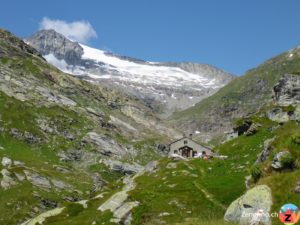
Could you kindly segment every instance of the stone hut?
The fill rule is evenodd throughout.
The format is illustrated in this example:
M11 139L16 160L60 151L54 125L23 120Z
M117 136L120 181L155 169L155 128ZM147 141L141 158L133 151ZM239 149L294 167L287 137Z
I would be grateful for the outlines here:
M170 150L169 152L169 156L176 154L186 158L190 158L202 156L206 156L210 157L214 154L213 150L200 144L199 144L190 138L186 137L184 137L180 139L173 142L169 145Z

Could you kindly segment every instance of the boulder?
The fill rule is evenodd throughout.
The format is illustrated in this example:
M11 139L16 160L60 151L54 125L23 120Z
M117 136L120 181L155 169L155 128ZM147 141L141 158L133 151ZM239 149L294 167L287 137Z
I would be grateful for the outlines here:
M271 165L273 169L278 170L282 169L282 166L281 161L282 157L283 157L290 154L289 151L282 151L278 153L274 156L272 163L272 165Z
M1 163L3 167L10 167L12 164L12 160L10 158L4 157L3 156L2 161Z
M17 184L15 180L11 177L11 173L6 169L2 169L1 171L2 179L0 183L0 186L4 189L8 189L12 186L16 185Z
M144 168L144 171L147 172L151 173L155 172L158 167L158 161L153 161L149 162Z
M143 167L140 165L136 163L131 164L118 161L112 160L104 160L103 163L110 167L112 170L117 171L124 174L134 174L139 172L143 170Z
M128 214L130 213L133 208L139 205L139 203L137 202L127 202L125 203L116 210L113 215L114 215L114 217L111 221L111 222L118 223L124 219L125 219Z
M33 173L27 170L24 170L24 172L28 181L32 183L33 185L41 188L45 188L50 189L51 187L50 181L45 177L38 175L40 174Z
M272 204L272 199L271 190L268 186L264 185L259 185L249 190L243 195L239 198L232 202L226 212L224 217L225 221L235 222L241 225L257 224L270 225L271 223L270 218L266 215L270 212Z
M266 117L271 120L276 122L281 123L288 122L290 120L290 116L289 116L288 112L284 112L281 108L277 107L267 111L266 113Z
M246 136L250 136L256 133L259 127L261 127L261 124L257 123L252 123L250 127L249 128L245 133Z

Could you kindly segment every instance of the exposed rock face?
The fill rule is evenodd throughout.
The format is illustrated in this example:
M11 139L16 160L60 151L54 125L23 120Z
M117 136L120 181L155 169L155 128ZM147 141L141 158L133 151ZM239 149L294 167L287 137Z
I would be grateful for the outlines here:
M224 217L225 221L231 221L237 223L241 225L257 224L270 225L271 223L270 218L266 214L270 212L272 204L272 198L271 191L269 187L265 185L259 185L249 190L242 196L233 202L228 208Z
M296 104L300 103L300 76L298 75L289 74L285 74L279 81L277 85L274 88L274 99L279 105L284 106Z
M65 62L69 64L74 65L78 64L81 60L81 56L83 55L83 50L81 46L76 42L73 42L66 38L62 35L58 33L53 30L43 30L38 32L32 36L27 40L24 40L27 42L36 49L43 55L47 55L52 54L59 60L65 60Z

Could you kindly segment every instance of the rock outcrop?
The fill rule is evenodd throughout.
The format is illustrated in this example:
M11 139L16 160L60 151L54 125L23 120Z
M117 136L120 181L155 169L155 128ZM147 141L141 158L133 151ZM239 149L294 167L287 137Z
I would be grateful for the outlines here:
M290 155L290 152L288 151L280 151L282 152L278 152L273 158L272 165L271 165L273 169L278 170L282 169L283 167L282 162L281 162L283 158Z
M273 97L275 102L279 105L283 106L292 105L300 103L300 75L289 74L285 74L279 81L277 85L273 88L274 93Z
M272 142L276 139L275 138L271 138L264 141L264 143L263 147L265 148L263 150L260 154L259 152L256 162L258 164L263 162L267 159L271 152L273 148L272 146Z
M270 219L267 214L270 212L272 204L272 198L271 191L269 187L265 185L259 185L249 190L242 196L233 202L228 208L224 217L225 221L229 221L237 223L241 225L257 224L270 225L271 223Z

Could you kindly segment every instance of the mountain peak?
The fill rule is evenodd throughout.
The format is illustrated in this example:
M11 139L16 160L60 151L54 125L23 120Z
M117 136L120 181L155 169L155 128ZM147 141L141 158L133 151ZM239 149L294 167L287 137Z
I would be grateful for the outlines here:
M61 34L52 29L48 30L41 30L36 33L24 41L36 49L44 56L51 54L55 55L58 60L64 60L68 64L74 65L78 64L83 54L83 50L78 42L74 42L70 40Z
M153 109L159 111L166 116L177 110L183 110L193 105L214 93L220 88L233 79L233 76L215 67L204 64L186 63L154 63L125 56L121 56L74 42L53 30L41 30L26 40L28 44L40 51L47 61L65 72L75 75L79 75L91 82L98 82L117 89L134 96L142 100Z

